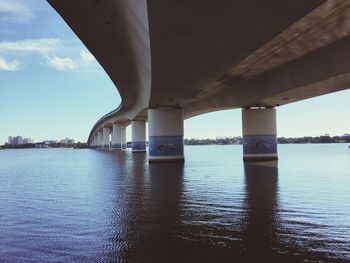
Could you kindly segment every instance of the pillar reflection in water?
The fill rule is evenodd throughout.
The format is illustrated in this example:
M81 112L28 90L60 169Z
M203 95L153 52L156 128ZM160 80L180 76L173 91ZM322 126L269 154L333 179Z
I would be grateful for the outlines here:
M118 199L123 200L122 208L116 206L113 218L114 234L110 237L108 242L109 250L107 260L109 262L114 262L122 259L126 262L168 262L178 251L176 248L178 243L177 234L181 229L180 220L181 215L180 206L182 190L183 172L184 165L181 163L172 163L148 164L146 155L142 154L132 156L133 163L129 163L127 159L118 168L120 171L118 176L123 176L121 185L127 186L122 192ZM119 152L120 155L126 152Z
M257 262L263 258L274 258L273 244L275 240L276 227L278 219L277 211L278 207L278 161L270 161L268 162L250 162L244 163L245 180L246 190L245 208L246 212L244 233L243 237L245 245L245 256Z
M114 189L114 195L113 206L110 211L109 228L106 232L108 235L104 246L105 262L137 261L137 252L139 248L143 246L143 242L145 233L144 224L144 217L148 206L147 189L145 179L145 175L147 175L146 167L143 165L147 160L145 155L141 154L133 157L131 151L117 151L108 153L113 159L113 166L115 173L114 186L108 186Z
M178 233L181 229L181 204L183 188L184 164L182 163L159 163L157 164L149 164L151 199L152 202L149 220L149 227L147 243L149 244L149 248L154 257L154 262L169 262L170 259L177 256L178 250L173 249L179 245Z

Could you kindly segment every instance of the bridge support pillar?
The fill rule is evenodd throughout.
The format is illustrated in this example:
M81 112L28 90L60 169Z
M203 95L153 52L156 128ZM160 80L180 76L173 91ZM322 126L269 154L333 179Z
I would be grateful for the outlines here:
M122 126L121 133L122 136L121 137L122 149L127 149L126 133L126 128L123 124Z
M103 127L102 135L103 135L102 149L109 150L110 146L110 129L106 127Z
M112 144L111 146L113 150L121 150L122 148L122 128L121 124L115 123L112 128Z
M91 147L89 148L94 148L94 139L95 139L93 135L89 145Z
M100 149L102 148L103 139L103 136L102 131L98 131L97 134L97 147L95 148Z
M96 143L97 138L95 134L92 139L91 149L92 147L93 149L96 148L97 142Z
M98 146L98 138L97 134L95 134L94 139L94 148L95 150Z
M149 162L184 162L183 121L183 110L179 108L161 108L156 109L148 109L148 119L149 141Z
M132 123L132 152L145 152L146 150L146 127L145 120L133 120Z
M271 108L250 108L242 110L242 118L243 140L243 161L255 161L276 160L278 159L277 150L277 140L276 117L276 110Z

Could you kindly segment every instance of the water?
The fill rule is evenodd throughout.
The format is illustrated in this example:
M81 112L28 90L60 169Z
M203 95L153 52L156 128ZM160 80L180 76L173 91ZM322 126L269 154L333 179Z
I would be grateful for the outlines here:
M105 152L92 150L50 149L0 150L0 262L264 262L350 262L350 151L345 144L319 145L279 145L279 162L243 164L241 146L185 146L186 164L148 164L146 154L132 154L130 150L122 152Z

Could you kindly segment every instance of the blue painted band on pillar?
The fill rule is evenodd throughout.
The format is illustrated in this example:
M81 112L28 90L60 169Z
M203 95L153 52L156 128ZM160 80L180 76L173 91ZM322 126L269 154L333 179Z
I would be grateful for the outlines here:
M127 148L127 144L122 144L122 148L125 149Z
M246 154L276 154L277 152L277 136L275 135L244 135L243 138L243 153Z
M139 142L134 142L133 140L132 145L132 150L145 150L146 148L146 142L142 141L144 142L137 141Z
M152 156L182 156L184 152L183 136L150 136L149 139L149 155Z
M112 144L112 148L117 149L121 149L121 143L114 143L116 144Z

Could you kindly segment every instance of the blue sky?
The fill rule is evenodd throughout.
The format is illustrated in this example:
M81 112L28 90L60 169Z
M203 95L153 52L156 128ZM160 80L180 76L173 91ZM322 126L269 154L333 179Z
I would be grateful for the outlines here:
M65 137L71 137L81 141L85 141L94 123L103 115L118 106L120 102L120 98L116 88L93 57L60 17L45 0L0 0L0 144L6 143L8 136L19 135L33 138L37 141L45 139L61 139ZM334 135L341 135L345 133L350 133L350 89L280 107L277 112L278 130L278 136L288 136L321 135L327 133ZM185 121L185 138L214 138L220 136L241 136L241 114L240 110L229 110L199 116ZM130 128L128 128L128 136L130 139Z

